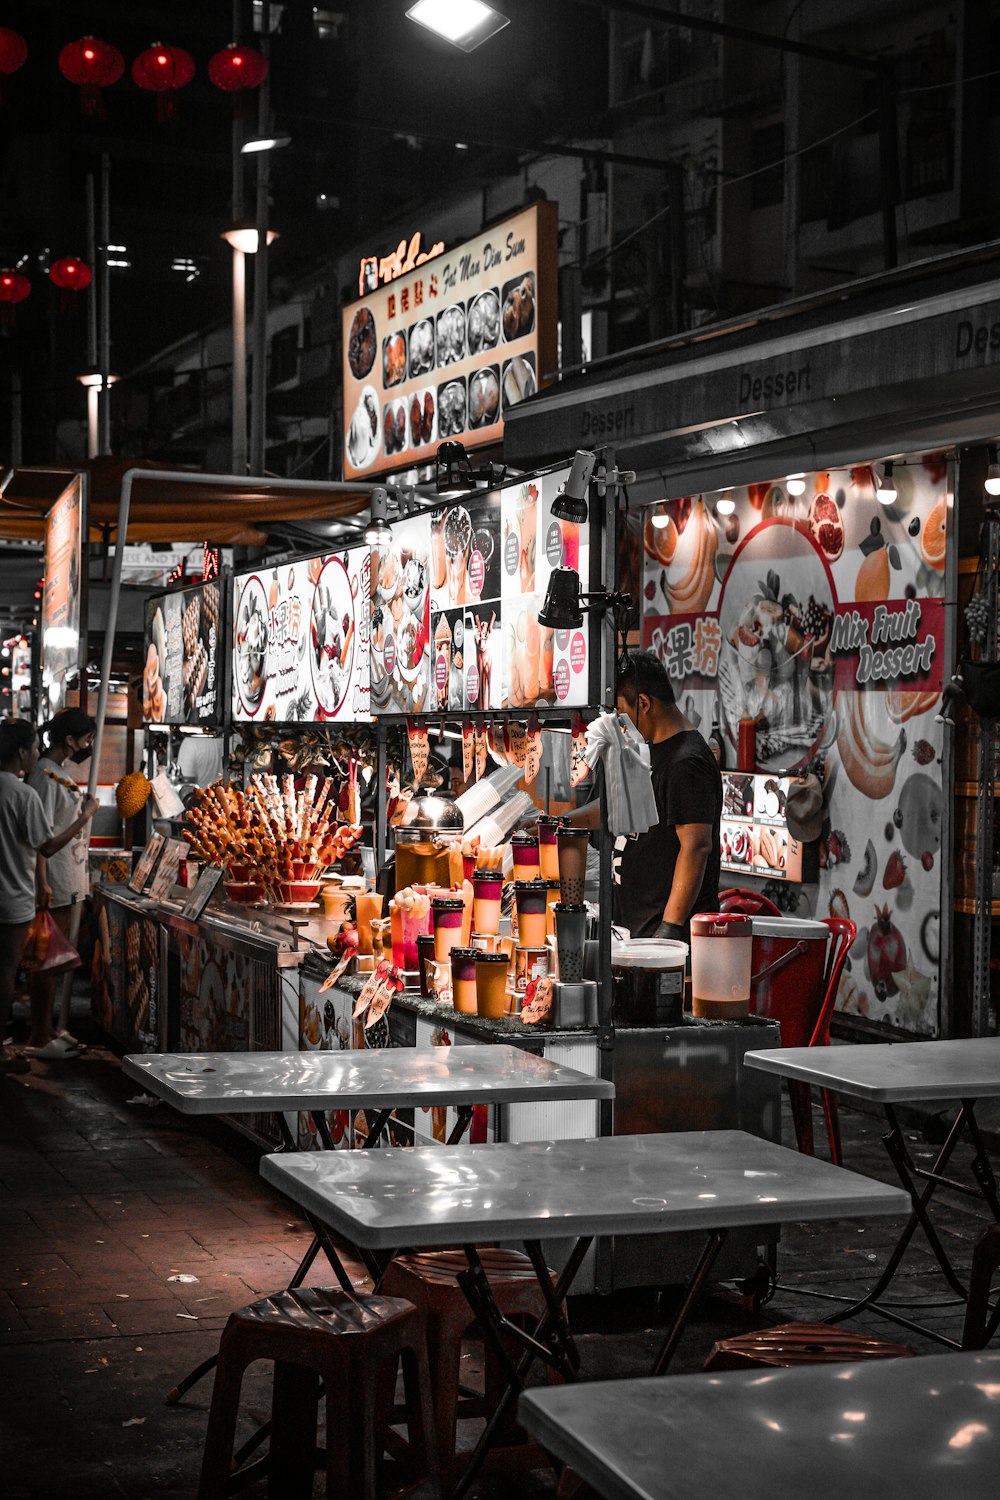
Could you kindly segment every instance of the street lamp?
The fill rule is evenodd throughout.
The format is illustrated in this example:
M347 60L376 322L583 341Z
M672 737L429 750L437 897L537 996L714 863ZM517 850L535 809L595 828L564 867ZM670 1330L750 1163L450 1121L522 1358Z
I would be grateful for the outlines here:
M288 146L291 142L291 136L285 133L274 133L249 138L240 146L241 154L251 154L270 151Z
M87 455L89 459L97 457L99 450L99 415L100 393L105 388L102 373L95 369L89 369L76 378L86 388L88 437L87 442ZM111 372L107 378L107 389L117 382L119 377Z
M470 52L510 24L509 18L481 0L418 0L406 13L407 18L431 31L466 52Z
M247 362L246 339L246 290L245 257L256 253L258 246L258 231L254 219L241 219L222 235L232 248L233 353L232 379L233 473L245 474L247 466ZM267 243L271 244L279 237L275 230L267 229Z

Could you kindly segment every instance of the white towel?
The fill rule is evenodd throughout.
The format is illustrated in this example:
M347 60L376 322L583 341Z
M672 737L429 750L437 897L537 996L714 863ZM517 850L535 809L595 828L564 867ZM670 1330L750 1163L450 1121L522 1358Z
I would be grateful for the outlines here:
M628 719L617 713L605 711L588 726L586 759L592 771L601 760L604 769L610 831L615 835L643 833L659 822L652 786L649 748Z

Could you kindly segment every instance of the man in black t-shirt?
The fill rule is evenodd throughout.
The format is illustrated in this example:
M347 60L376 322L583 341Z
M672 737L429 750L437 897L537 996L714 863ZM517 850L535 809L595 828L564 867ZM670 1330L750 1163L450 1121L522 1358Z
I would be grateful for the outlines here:
M650 747L652 787L660 821L645 833L620 839L615 858L615 920L630 930L632 937L663 937L689 940L689 920L693 912L718 910L722 782L718 764L708 744L677 707L672 683L658 657L648 650L630 656L617 679L617 709L629 718Z

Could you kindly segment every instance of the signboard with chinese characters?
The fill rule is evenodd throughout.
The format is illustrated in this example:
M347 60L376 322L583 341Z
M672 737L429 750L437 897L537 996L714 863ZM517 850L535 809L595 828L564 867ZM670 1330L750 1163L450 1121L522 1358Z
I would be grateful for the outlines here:
M566 565L589 577L589 528L553 519L552 503L568 475L568 469L478 495L392 524L387 545L373 553L372 702L375 712L412 714L516 708L578 707L587 704L589 687L589 635L586 618L580 628L557 632L539 625L538 617L553 566Z
M358 722L370 719L369 642L369 601L371 550L365 545L239 576L234 579L232 629L232 698L234 718L241 721L314 722Z
M344 475L348 480L429 460L442 440L457 438L469 449L501 440L506 412L544 384L555 367L557 307L556 286L557 205L542 201L483 231L480 235L375 288L343 311Z
M422 233L417 229L409 239L401 239L395 250L384 256L363 256L360 262L359 273L359 296L363 297L377 289L379 285L388 284L442 254L445 247L443 241L434 242L424 251L422 244Z
M66 687L79 671L81 650L81 584L84 517L82 482L78 476L64 491L46 517L45 556L45 578L41 610L41 672L42 686L40 717L43 722L66 705Z
M142 689L142 714L146 722L214 726L222 721L225 703L222 678L224 654L221 649L221 584L213 582L188 589L151 597L147 603L145 649Z
M937 1030L943 869L949 852L942 849L945 736L938 714L944 678L945 560L952 522L952 467L946 456L930 453L895 463L896 499L882 505L870 464L804 475L801 494L790 494L785 480L728 491L735 510L722 516L708 493L665 502L646 513L643 643L657 652L671 677L681 709L707 735L717 720L729 767L734 766L740 719L755 722L755 770L782 790L788 771L814 765L824 780L824 822L818 846L818 882L793 891L793 875L736 860L740 868L768 876L764 891L781 906L804 914L851 917L860 931L838 996L838 1009L922 1035Z

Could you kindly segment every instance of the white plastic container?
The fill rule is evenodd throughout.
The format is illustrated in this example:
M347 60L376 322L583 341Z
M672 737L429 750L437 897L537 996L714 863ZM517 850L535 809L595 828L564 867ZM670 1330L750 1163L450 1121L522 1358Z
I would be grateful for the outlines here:
M691 920L692 992L692 1014L703 1019L734 1020L746 1017L749 1013L752 971L753 923L749 917L734 913L696 914Z

